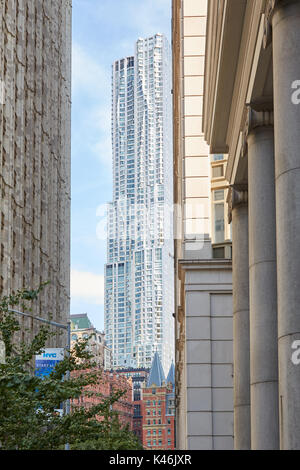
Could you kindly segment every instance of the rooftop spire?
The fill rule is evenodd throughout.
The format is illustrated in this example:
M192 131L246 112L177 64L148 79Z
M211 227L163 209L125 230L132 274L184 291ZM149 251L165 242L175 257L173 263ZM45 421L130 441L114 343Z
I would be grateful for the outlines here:
M149 376L148 378L147 387L151 387L154 384L159 387L162 386L162 382L165 381L165 377L163 369L159 355L157 351L156 351L154 355L154 356Z
M173 361L172 360L172 364L171 364L167 378L167 383L172 383L172 385L175 385L175 369Z

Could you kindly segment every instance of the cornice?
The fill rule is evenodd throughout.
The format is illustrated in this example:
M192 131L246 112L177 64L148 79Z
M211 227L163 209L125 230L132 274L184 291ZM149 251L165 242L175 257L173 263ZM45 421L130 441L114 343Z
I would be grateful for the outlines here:
M221 259L223 260L211 258L213 259L191 260L181 259L178 261L179 265L179 269L185 272L193 270L194 271L211 271L218 270L218 271L222 270L226 271L231 268L232 263L231 259Z

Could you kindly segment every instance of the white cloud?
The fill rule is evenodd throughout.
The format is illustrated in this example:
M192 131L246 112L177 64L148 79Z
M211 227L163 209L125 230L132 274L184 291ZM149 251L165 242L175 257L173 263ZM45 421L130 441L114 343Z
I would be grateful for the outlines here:
M109 85L109 78L104 68L80 45L76 43L73 43L72 48L72 86L73 94L78 92L88 94L95 98L103 95L103 87Z
M95 274L90 272L85 272L72 269L71 272L71 297L83 300L88 303L92 303L98 305L104 305L104 276Z
M97 141L90 145L90 150L99 158L101 162L111 167L112 150L111 137L111 109L110 104L101 104L91 112L91 119L93 123L93 127L96 131L97 135L101 136Z
M133 21L136 29L140 31L141 36L145 36L154 34L159 32L161 33L167 31L159 31L159 27L156 25L160 24L161 20L164 19L171 24L171 0L145 0L142 2L133 2L130 9L131 13L130 17Z
M79 117L80 125L77 137L81 142L85 142L85 146L105 165L111 165L111 115L110 92L111 88L110 77L110 72L100 65L80 44L73 43L73 73L72 71L73 104L77 98L85 97L85 104L80 106L81 112Z
M131 31L136 31L138 36L145 37L160 32L169 33L171 26L171 0L126 0L128 1L120 0L116 1L116 15L111 15L113 2L110 0L103 0L95 5L94 0L88 2L99 19L106 18L120 28L120 32L124 28L130 28ZM131 49L133 52L133 44L124 39L123 41L119 41L119 49L125 48L126 54L130 54ZM130 49L127 48L130 43ZM164 31L159 29L164 28Z

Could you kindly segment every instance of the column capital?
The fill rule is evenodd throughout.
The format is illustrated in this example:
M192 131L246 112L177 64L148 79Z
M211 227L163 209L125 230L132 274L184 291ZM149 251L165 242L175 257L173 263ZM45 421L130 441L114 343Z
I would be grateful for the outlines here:
M234 184L229 187L228 195L227 199L228 207L228 216L229 224L232 220L232 211L237 207L243 205L247 205L248 203L248 185L246 184Z
M274 114L272 110L263 110L259 111L255 110L252 106L248 106L247 118L245 127L246 131L247 136L248 135L255 129L259 127L273 127L274 125Z
M297 0L267 0L267 2L265 10L264 31L263 45L265 49L271 44L272 40L272 20L276 7L285 6L292 3L296 3L299 1Z
M242 148L241 152L243 158L247 153L247 141L249 134L253 131L258 128L265 127L274 127L274 114L272 110L264 110L258 111L253 108L249 104L247 113L247 117L243 133L243 137Z

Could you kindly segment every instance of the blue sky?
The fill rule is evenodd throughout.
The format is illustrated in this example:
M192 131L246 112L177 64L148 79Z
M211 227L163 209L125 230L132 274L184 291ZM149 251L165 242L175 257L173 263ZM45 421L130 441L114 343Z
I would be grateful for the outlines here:
M111 124L110 117L111 95L111 64L116 59L133 54L134 44L138 37L148 37L158 32L166 34L170 40L171 20L171 0L73 0L73 12L72 111L72 215L71 238L71 314L87 313L97 329L103 329L104 269L106 258L106 238L101 236L103 221L103 205L112 199L111 140L110 132Z

